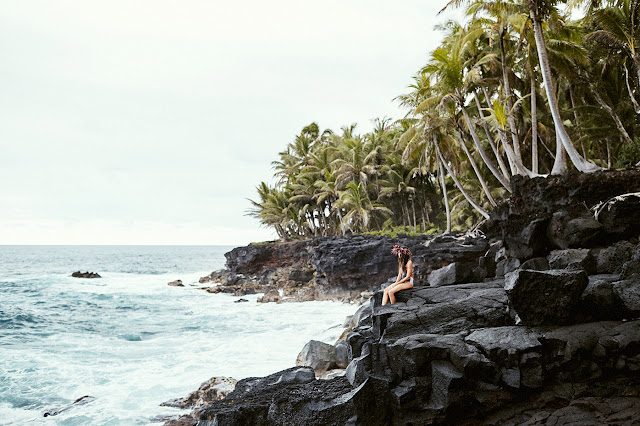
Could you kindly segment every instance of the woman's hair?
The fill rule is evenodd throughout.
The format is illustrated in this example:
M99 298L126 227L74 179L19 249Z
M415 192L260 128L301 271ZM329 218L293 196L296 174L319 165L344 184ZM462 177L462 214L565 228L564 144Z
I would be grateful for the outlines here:
M396 255L398 256L399 264L404 272L405 271L406 271L407 266L406 265L412 254L410 250L406 247L401 247L395 244L392 250L392 254Z
M398 255L399 265L401 266L402 270L406 272L407 268L407 263L410 258L410 256L409 254L401 253L403 254Z

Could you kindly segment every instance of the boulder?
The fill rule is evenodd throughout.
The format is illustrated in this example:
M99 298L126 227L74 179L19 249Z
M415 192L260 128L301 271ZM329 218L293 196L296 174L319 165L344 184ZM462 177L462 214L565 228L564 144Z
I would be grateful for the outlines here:
M620 309L624 318L634 318L640 315L640 279L626 279L624 280L618 281L612 284L612 289L617 298L620 302L622 310Z
M507 250L507 255L512 258L527 259L535 255L540 256L546 251L549 244L547 236L547 228L549 220L545 217L532 220L517 236L505 235L505 243Z
M543 385L543 374L540 354L542 346L539 340L541 334L535 330L524 326L505 327L481 329L473 332L465 338L465 342L473 345L480 349L487 358L501 366L501 382L511 388L519 388L523 386L531 388L537 388Z
M314 340L310 340L303 348L299 354L296 361L296 366L306 366L310 367L315 371L316 375L320 375L326 371L337 367L336 360L336 348L332 345L322 342ZM344 365L344 358L340 359Z
M501 260L496 264L496 268L495 277L503 277L507 274L514 271L520 267L521 263L519 259L515 258L505 258Z
M199 388L184 398L179 398L164 402L159 405L184 409L191 408L199 408L209 402L220 400L224 398L235 389L236 383L239 382L235 379L227 377L213 377L201 384Z
M598 221L589 215L585 215L577 217L572 216L564 210L554 212L547 227L547 235L550 242L555 246L561 249L589 247L600 235L602 226Z
M569 324L575 321L575 313L580 302L582 293L588 284L588 275L583 271L552 270L548 271L518 270L507 275L505 279L505 290L509 299L509 306L515 310L524 325L558 325Z
M264 303L275 302L277 303L281 301L280 292L276 289L269 289L263 296L263 297L257 299L258 302Z
M606 320L618 320L624 318L624 307L616 291L614 291L614 283L619 281L620 275L608 274L589 275L589 282L582 295L582 299L580 309L582 319L586 321L593 320L603 321Z
M184 286L181 280L177 280L168 283L169 286L184 287Z
M631 235L636 237L640 235L640 192L635 192L620 195L612 198L601 205L596 211L596 218L602 225L604 230L607 234L615 239L627 237Z
M349 363L349 349L346 341L343 340L338 342L334 345L335 361L337 367L341 369L346 368Z
M413 334L451 334L465 331L474 328L498 326L512 324L507 312L508 299L500 281L493 282L464 284L433 288L427 287L410 289L406 291L402 298L408 298L406 303L400 302L393 305L388 304L380 308L379 301L374 310L372 331L375 337L386 339L396 339Z
M313 370L308 367L294 367L267 376L258 378L254 377L243 379L237 382L235 388L225 399L212 401L195 410L193 416L203 425L221 424L228 425L242 425L253 424L257 425L274 424L266 421L269 415L269 410L272 403L281 396L291 396L293 390L297 389L302 385L316 382ZM230 401L237 401L230 405ZM339 389L343 391L344 387Z
M625 263L631 259L635 247L636 246L628 241L620 241L610 246L599 249L596 253L596 268L598 274L620 274Z
M458 395L453 395L456 391L461 389L464 384L464 374L448 361L442 360L436 360L431 363L431 368L432 386L431 397L427 405L428 409L442 410L452 404L456 400Z
M468 268L462 267L459 263L455 262L431 272L428 277L428 282L430 286L435 287L446 285L458 284L466 282L471 276L471 272Z
M555 250L550 253L548 257L549 267L553 269L583 270L590 274L596 273L596 263L589 249L564 249L562 250Z
M524 262L524 263L520 265L520 269L527 269L540 271L549 270L550 268L548 260L546 257L537 257L528 260Z
M635 248L629 260L625 262L621 270L621 277L624 279L634 279L640 281L640 243Z

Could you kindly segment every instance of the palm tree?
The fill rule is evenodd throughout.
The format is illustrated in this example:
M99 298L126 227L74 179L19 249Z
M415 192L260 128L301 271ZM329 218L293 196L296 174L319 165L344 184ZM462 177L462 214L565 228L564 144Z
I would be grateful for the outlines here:
M371 222L377 215L392 215L391 210L379 204L371 202L362 186L352 181L347 184L345 191L341 192L340 197L336 204L336 207L345 209L347 213L344 215L341 226L344 230L360 231L367 232Z
M639 88L640 86L640 0L617 0L616 5L595 11L593 15L593 19L599 28L587 35L586 39L595 41L605 46L615 55L622 53L626 54L631 60L636 70ZM634 95L630 92L632 99Z
M549 14L551 10L551 2L543 2L543 0L526 0L532 22L541 72L549 106L553 119L557 135L575 167L582 172L593 172L603 169L587 161L579 154L573 145L564 125L560 114L557 97L553 87L553 80L546 46L542 27L543 17Z

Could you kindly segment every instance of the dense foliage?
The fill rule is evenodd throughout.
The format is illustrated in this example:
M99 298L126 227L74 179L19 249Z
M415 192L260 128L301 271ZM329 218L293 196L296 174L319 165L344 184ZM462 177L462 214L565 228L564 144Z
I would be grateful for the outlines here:
M259 197L249 212L267 226L274 227L281 239L333 235L348 232L388 231L426 232L471 226L510 192L509 178L516 174L531 176L565 173L571 166L582 172L633 166L640 160L640 0L574 0L564 3L552 0L451 0L446 7L465 7L467 18L464 23L447 22L440 27L445 36L440 46L431 53L426 65L414 76L409 92L396 98L409 112L401 120L377 119L373 131L358 135L353 125L338 132L322 131L315 122L304 128L273 163L278 181L274 187L263 182L257 187ZM570 19L576 8L584 9L584 18Z

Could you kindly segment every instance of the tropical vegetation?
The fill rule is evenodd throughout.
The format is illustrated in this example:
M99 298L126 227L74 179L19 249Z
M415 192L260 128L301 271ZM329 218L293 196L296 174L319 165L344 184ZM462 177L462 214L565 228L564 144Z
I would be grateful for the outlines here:
M373 131L358 135L355 125L344 127L338 132L320 129L316 122L306 126L273 163L277 182L273 185L261 182L249 213L264 225L274 228L281 239L373 232L430 232L466 228L489 216L489 211L511 193L510 180L514 175L533 177L566 173L572 169L587 173L605 169L632 167L640 161L640 0L571 0L565 3L554 0L450 0L444 8L465 8L465 22L446 22L438 27L444 34L442 44L429 55L425 65L412 79L408 92L395 98L408 111L405 117L395 121L387 118L375 120Z

